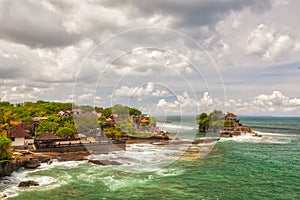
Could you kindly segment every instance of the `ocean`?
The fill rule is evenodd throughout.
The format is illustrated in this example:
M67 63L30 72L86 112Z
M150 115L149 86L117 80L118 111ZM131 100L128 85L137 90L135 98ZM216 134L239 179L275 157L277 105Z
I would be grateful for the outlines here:
M44 164L39 168L32 170L20 169L9 177L2 178L0 182L0 193L5 193L12 199L18 199L22 200L47 199L144 199L250 199L300 199L300 117L239 117L242 123L250 126L253 130L262 135L262 137L255 137L246 135L230 138L223 138L219 141L209 144L200 144L194 148L201 152L193 152L193 156L183 156L189 145L185 144L172 145L146 144L131 144L127 146L127 152L114 152L103 155L91 155L93 159L104 159L115 160L123 164L119 166L99 166L84 161L54 162L50 165ZM184 138L188 141L193 138L206 137L216 137L212 134L198 134L195 122L195 117L184 117L172 116L167 119L168 123L159 122L158 125L163 129L173 133L173 137ZM21 189L17 187L19 182L24 180L36 180L41 186Z

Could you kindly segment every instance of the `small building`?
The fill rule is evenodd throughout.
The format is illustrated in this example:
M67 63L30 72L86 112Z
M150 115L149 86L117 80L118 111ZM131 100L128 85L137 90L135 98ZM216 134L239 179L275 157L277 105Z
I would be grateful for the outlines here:
M46 132L41 134L36 137L35 136L34 143L37 149L42 148L47 148L55 146L55 142L58 141L62 141L65 139L61 137L53 134L52 132Z
M76 137L77 139L86 141L87 140L87 136L83 134L80 133L76 135L78 136Z
M62 110L58 112L57 115L62 116L68 117L72 116L72 111L70 110Z
M114 119L110 118L106 119L106 121L104 123L105 126L114 126L116 123Z
M96 110L96 115L99 117L101 117L103 113L103 111L101 110Z
M33 135L33 124L20 123L16 125L11 127L9 130L9 132L8 137L13 141L12 146L16 147L19 146L26 146L30 144L33 144L32 133Z
M78 108L75 108L71 110L72 114L75 115L79 115L83 114L84 111L83 110Z
M143 118L140 120L140 123L148 124L149 123L149 119Z
M45 120L49 119L46 117L34 117L33 119L34 123L36 121Z
M140 118L140 124L143 125L148 125L149 123L150 116L147 114L142 114Z

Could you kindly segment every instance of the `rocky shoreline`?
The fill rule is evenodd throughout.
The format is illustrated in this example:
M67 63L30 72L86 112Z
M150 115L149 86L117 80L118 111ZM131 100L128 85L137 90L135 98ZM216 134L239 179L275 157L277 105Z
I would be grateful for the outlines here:
M89 163L97 165L122 165L118 162L113 160L99 160L89 159L89 155L93 153L89 151L65 152L64 153L58 152L37 152L25 150L21 150L17 151L14 151L13 156L13 160L9 161L0 162L0 178L5 176L9 176L15 171L21 168L30 169L34 169L40 167L42 162L51 165L53 161L63 162L68 161L80 161L87 160ZM158 138L152 139L146 138L135 138L127 141L128 144L141 143L146 143L156 145L165 145L169 144L174 145L189 143L192 144L207 143L214 142L219 140L219 138L201 139L196 140L192 141L187 141L183 140L183 141L176 139L166 139ZM35 180L28 180L24 181L20 180L19 187L27 187L36 186L40 183L35 182Z
M77 161L81 161L85 160L90 163L94 165L123 165L115 160L101 159L93 159L88 157L94 152L85 151L69 152L60 153L62 152L39 152L24 150L20 150L18 151L14 151L13 156L14 160L8 161L0 162L0 178L5 176L9 176L15 171L21 168L30 169L34 169L39 167L42 163L46 163L50 165L54 162ZM157 138L153 139L145 138L135 138L127 141L128 144L138 144L143 143L157 145L171 145L188 144L195 145L193 144L211 143L219 140L221 138L211 138L192 140L167 139ZM40 186L36 180L32 179L33 180L19 180L18 187L23 187L23 188ZM186 158L196 158L193 153L191 156L191 152L188 152L181 157ZM6 199L6 194L2 193L4 194L0 194L0 199Z
M59 162L70 161L78 161L89 160L88 157L92 152L88 151L62 152L64 153L51 151L47 152L37 152L25 150L13 151L13 160L5 161L0 162L0 177L9 176L15 171L23 167L27 169L33 169L39 167L42 163L46 163L51 164L54 159ZM128 140L126 144L143 143L147 143L154 144L159 143L168 144L170 141L175 143L180 141L176 140L172 140L159 138L151 139L139 138L133 138L135 139ZM95 161L91 160L90 163L105 165L111 165L118 164L111 161Z
M17 170L23 166L23 163L22 162L14 161L5 161L0 163L0 177L8 176L12 174L13 172Z
M0 162L0 177L10 176L14 172L21 168L30 169L34 169L39 167L43 163L48 163L49 165L55 160L60 162L69 161L77 161L88 160L87 156L91 154L88 151L74 152L58 153L60 152L47 152L39 153L27 151L15 151L13 160L5 161ZM26 187L37 186L40 184L34 180L30 180L24 181L20 180L18 187ZM109 165L120 164L109 161L102 160L98 162L96 161L89 161L92 163L103 165ZM7 198L6 194L0 194L0 200Z
M28 151L14 152L14 159L9 161L0 162L0 177L9 176L15 171L22 167L26 169L33 169L39 167L42 163L46 163L51 164L52 160L56 160L60 162L67 161L78 161L87 160L87 156L91 154L87 151L77 152L69 152L63 153L53 152L49 152L37 153Z

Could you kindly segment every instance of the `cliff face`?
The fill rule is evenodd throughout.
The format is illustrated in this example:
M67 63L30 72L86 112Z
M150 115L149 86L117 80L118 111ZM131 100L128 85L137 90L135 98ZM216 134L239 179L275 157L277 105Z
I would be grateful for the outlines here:
M0 177L7 176L11 175L12 173L22 167L26 168L27 169L33 169L39 167L41 162L42 158L38 159L28 158L24 157L26 158L15 158L14 160L8 161L0 162Z
M25 166L23 161L6 161L4 162L0 162L0 177L7 176L11 175L12 173L21 167Z

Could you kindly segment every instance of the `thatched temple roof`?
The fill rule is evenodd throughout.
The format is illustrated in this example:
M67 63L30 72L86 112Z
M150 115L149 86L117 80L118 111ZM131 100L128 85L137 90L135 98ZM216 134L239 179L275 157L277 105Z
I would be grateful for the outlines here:
M37 136L35 139L37 141L50 141L59 140L63 140L65 139L61 137L53 134L54 133L48 132L44 132L46 133L42 133L42 134Z
M31 137L32 130L32 126L30 124L20 123L19 124L14 126L9 129L9 132L8 137L11 138L18 138L22 137L29 138Z

